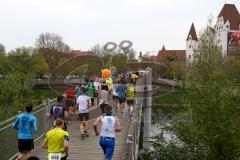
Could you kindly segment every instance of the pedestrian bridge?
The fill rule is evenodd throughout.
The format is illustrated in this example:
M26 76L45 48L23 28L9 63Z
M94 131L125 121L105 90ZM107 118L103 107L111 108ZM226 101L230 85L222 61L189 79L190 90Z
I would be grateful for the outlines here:
M79 122L74 120L75 121L71 121L68 127L68 131L70 136L70 146L69 155L68 159L71 160L85 160L83 159L94 160L101 159L102 156L103 158L103 153L98 143L99 142L98 138L95 134L92 126L95 119L93 118L96 116L100 116L102 111L98 108L93 112L95 113L90 113L91 115L91 121L90 119L89 124L88 131L90 136L81 141L81 139L79 127ZM113 158L114 159L118 160L119 159L124 159L125 148L127 139L129 124L130 120L126 117L121 117L123 118L120 118L123 129L120 133L116 134L116 146ZM41 159L46 159L47 155L47 153L46 149L42 149L40 146L41 141L38 141L35 148L34 155L40 158Z
M136 86L136 102L133 113L133 117L130 119L128 115L123 116L119 116L122 127L123 128L122 132L116 134L116 146L115 151L113 157L114 160L137 160L138 158L139 143L141 123L142 117L142 109L143 111L144 129L143 138L145 142L145 137L149 137L149 133L151 121L145 118L151 118L151 94L148 93L152 91L152 85L148 83L153 81L151 75L145 75L143 78L138 80ZM97 136L95 136L93 129L93 122L95 118L101 115L101 111L99 107L95 107L90 113L90 118L88 130L90 137L81 140L79 127L79 123L76 119L77 115L73 116L76 117L70 123L68 127L68 131L70 135L70 141L69 160L98 160L103 158L103 152L99 145L99 141ZM42 149L40 145L47 131L51 129L53 125L53 120L46 120L46 113L48 113L51 107L55 104L55 100L50 100L36 108L33 114L37 117L38 121L38 131L35 135L34 133L35 147L33 155L38 156L41 160L47 159L47 150ZM18 152L17 145L17 131L11 128L12 122L16 119L14 117L4 122L0 123L0 140L2 145L0 147L0 160L11 160L16 159L17 153ZM151 69L150 72L146 73L151 74ZM117 111L115 114L118 115ZM147 129L145 132L145 128Z

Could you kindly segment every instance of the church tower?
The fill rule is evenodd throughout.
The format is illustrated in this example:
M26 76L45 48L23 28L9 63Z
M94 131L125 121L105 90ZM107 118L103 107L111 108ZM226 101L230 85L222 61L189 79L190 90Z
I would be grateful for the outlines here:
M192 24L186 40L186 62L188 63L192 63L194 58L194 55L196 51L198 48L198 40L195 28L193 22Z

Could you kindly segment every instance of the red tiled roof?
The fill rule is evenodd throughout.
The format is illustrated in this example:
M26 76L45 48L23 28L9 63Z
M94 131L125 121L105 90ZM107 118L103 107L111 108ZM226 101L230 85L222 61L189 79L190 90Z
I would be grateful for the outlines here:
M186 55L186 50L166 50L164 46L163 45L162 50L159 51L157 56L150 56L150 61L161 61L165 59L166 57L171 56L175 57L178 61L185 61L186 57L185 59Z
M218 14L218 18L221 17L223 17L224 21L224 23L228 20L230 24L230 29L233 30L237 30L239 29L240 19L240 15L235 5L233 4L225 4L222 9L219 15Z
M189 39L191 35L192 40L198 41L198 40L196 32L194 25L194 23L192 23L189 33L186 40L190 40Z
M71 53L72 56L77 56L88 55L92 55L95 53L88 51L74 50L72 50Z

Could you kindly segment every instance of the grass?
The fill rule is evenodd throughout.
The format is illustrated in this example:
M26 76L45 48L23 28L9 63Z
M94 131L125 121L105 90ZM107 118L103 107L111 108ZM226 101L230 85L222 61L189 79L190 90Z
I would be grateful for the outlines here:
M155 93L153 96L153 104L166 103L180 103L183 95L183 92L171 92L169 93L164 93L166 94L159 93Z
M51 99L56 98L59 94L51 90L43 89L33 89L33 93L32 97L33 99L37 99L40 100L38 99L42 100L47 99Z

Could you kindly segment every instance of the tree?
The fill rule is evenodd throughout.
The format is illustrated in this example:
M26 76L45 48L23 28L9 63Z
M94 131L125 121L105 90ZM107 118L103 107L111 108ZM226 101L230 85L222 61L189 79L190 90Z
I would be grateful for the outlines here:
M0 77L1 75L0 79L3 75L4 76L8 73L10 72L10 66L8 62L8 58L5 54L1 54L0 52Z
M178 140L176 142L172 141L165 143L160 143L154 142L153 145L156 154L152 154L152 159L156 159L154 155L160 154L160 148L168 149L160 159L168 159L173 153L180 159L196 159L203 160L207 159L214 160L216 159L221 160L231 160L238 159L240 154L240 145L239 141L240 137L240 116L239 118L240 110L239 106L240 102L240 89L238 84L234 81L230 74L226 74L224 67L224 63L220 49L218 47L218 41L216 41L216 33L211 27L211 19L208 25L204 31L201 34L199 41L199 50L198 50L193 64L190 69L184 96L185 111L179 115L178 120L170 127L164 129L176 135ZM161 141L161 137L159 136L155 139ZM181 154L181 150L184 155L177 155L176 153Z
M8 57L8 63L11 67L12 72L13 71L17 71L31 77L28 78L36 78L34 77L42 78L44 74L47 74L48 72L48 65L45 60L43 56L39 53L37 49L32 48L20 47L22 48L17 48L9 53L7 59Z
M37 39L36 38L35 46L39 49L47 49L56 50L57 52L70 53L70 48L64 41L63 43L63 39L60 35L53 33L41 33Z
M130 49L127 54L127 58L129 62L134 62L136 57L136 51L134 49Z
M187 86L187 93L185 98L185 102L187 105L189 117L191 117L190 122L178 123L177 127L179 135L184 142L197 148L200 150L201 146L203 148L202 152L206 155L205 159L234 159L239 156L239 152L240 146L238 140L240 137L240 132L238 128L240 127L239 120L240 108L239 110L238 105L240 102L239 89L232 80L231 77L226 76L223 69L224 65L221 51L218 46L217 36L216 31L212 29L211 20L210 20L208 25L201 35L199 43L199 50L194 62L189 82L189 86ZM196 135L193 137L188 135ZM187 130L183 130L184 127Z
M164 58L169 62L172 62L177 60L176 57L172 56L168 56Z
M90 52L91 50L95 55L104 59L104 57L108 56L109 54L109 52L105 51L103 47L104 46L99 45L101 44L98 44L94 45L94 46L90 48Z
M16 48L16 49L9 52L8 55L8 62L11 67L13 71L20 71L18 72L22 73L26 75L30 75L33 71L32 69L33 63L31 57L31 56L33 53L33 48L22 47L20 48Z
M112 59L112 66L115 66L117 69L117 71L121 71L120 72L125 70L126 66L125 65L125 59L124 54L119 54L115 55Z
M31 91L31 87L25 84L26 80L25 77L26 75L17 71L13 71L6 77L1 81L0 86L0 106L1 110L0 115L0 120L3 120L7 118L13 114L14 112L16 115L17 111L18 111L23 109L24 105L24 101L29 98Z
M151 51L150 53L150 51L146 51L145 54L142 55L142 61L149 61Z
M32 55L31 54L31 59L33 64L32 69L33 75L34 73L35 78L43 78L44 75L48 74L49 68L49 67L44 58L43 55L41 55L36 49Z
M5 53L5 49L4 45L0 43L0 54L1 54Z

